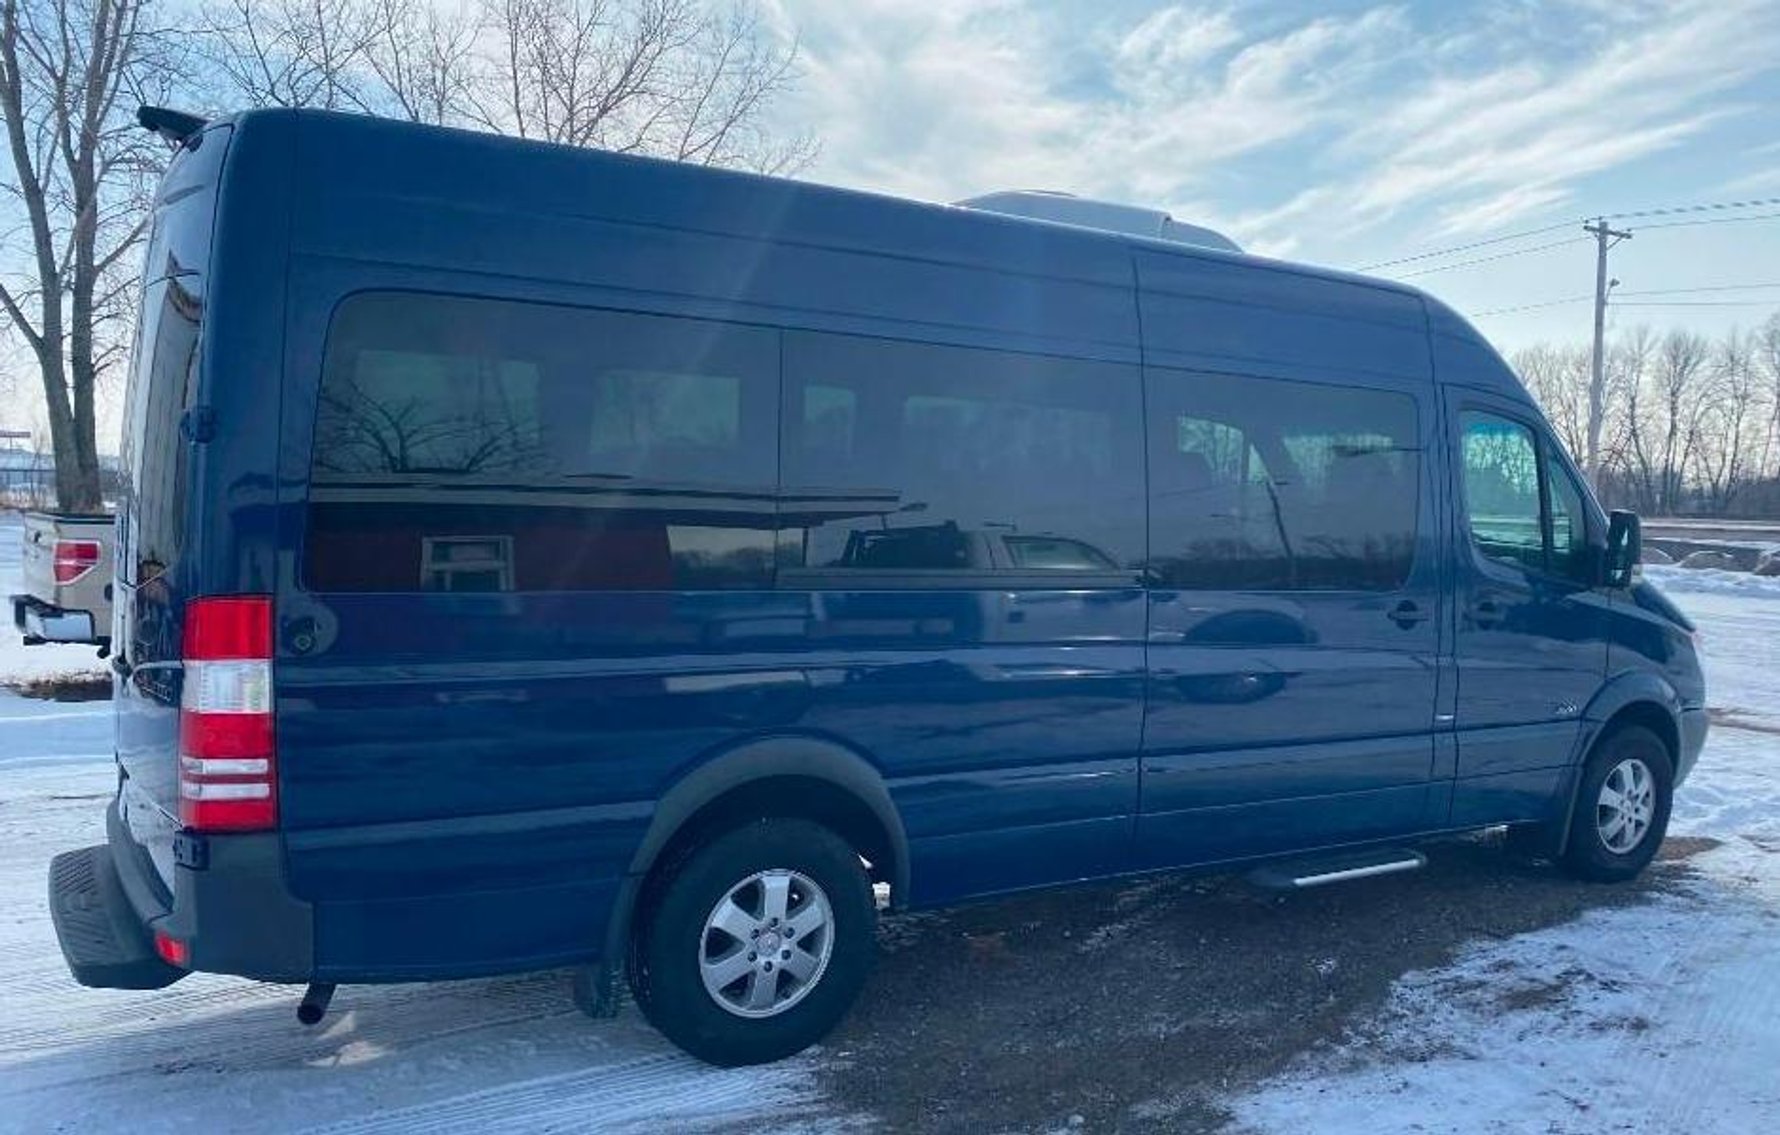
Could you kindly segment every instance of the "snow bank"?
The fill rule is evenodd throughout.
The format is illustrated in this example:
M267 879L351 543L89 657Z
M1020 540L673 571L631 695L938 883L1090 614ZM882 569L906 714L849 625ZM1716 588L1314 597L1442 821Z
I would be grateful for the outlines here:
M1643 565L1642 575L1666 594L1721 594L1780 600L1780 577L1755 575L1747 572L1710 569L1686 569L1670 565Z

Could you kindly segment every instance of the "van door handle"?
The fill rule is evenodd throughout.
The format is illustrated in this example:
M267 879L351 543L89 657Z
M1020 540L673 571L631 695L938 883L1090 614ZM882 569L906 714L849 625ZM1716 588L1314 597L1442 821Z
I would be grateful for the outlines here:
M1471 608L1471 621L1477 627L1487 629L1500 625L1505 619L1506 612L1502 604L1493 599L1486 598L1476 601Z
M1388 612L1388 617L1401 628L1406 629L1431 617L1430 613L1412 600L1404 599Z

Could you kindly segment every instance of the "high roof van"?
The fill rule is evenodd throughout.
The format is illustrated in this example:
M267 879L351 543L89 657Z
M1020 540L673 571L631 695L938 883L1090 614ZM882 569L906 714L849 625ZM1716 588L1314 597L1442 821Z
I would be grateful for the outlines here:
M85 985L151 989L200 971L309 986L300 1015L317 1020L336 986L564 968L585 1007L608 1012L624 979L647 1017L687 1051L723 1065L773 1060L813 1043L845 1013L871 968L878 914L1137 873L1217 867L1296 887L1416 867L1427 838L1507 824L1513 840L1587 879L1628 879L1649 863L1707 730L1702 677L1689 622L1637 575L1637 518L1603 513L1531 398L1483 338L1438 301L1406 287L1169 239L364 117L270 109L207 122L150 110L143 117L178 145L155 202L126 416L114 594L117 789L104 843L53 860L52 910L70 970Z

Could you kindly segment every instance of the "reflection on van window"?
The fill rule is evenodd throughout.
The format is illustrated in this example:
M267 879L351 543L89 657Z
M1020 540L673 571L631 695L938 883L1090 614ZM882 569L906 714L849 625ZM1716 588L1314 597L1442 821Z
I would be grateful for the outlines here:
M1150 561L1153 578L1165 586L1199 589L1252 590L1303 589L1389 590L1404 585L1412 568L1421 472L1415 400L1404 394L1235 376L1156 371L1150 382Z
M181 555L186 493L186 449L180 434L179 421L196 396L203 303L201 278L189 274L156 279L144 286L134 365L128 391L123 459L129 497L125 507L128 551L121 562L125 578L142 585L154 580L173 565Z
M305 566L307 585L321 591L528 591L765 587L771 583L777 424L777 344L774 332L711 322L459 297L367 292L344 301L333 320L318 403Z
M327 443L316 450L316 470L343 473L426 472L466 474L548 468L549 458L541 446L537 366L529 362L366 348L356 353L355 365L331 374L319 404L318 436Z
M1588 542L1583 490L1575 478L1554 455L1548 452L1546 459L1547 480L1551 509L1551 550L1550 571L1581 583L1589 583L1593 566Z
M592 468L632 470L653 467L663 474L699 480L699 473L720 478L741 440L742 381L734 376L685 373L614 371L594 379L591 439L586 461Z
M1468 411L1462 415L1462 453L1465 500L1473 541L1485 556L1514 566L1543 569L1545 560L1541 521L1538 457L1535 436L1528 426L1487 413Z
M787 333L783 521L791 536L782 546L781 567L824 570L1094 572L1132 570L1142 559L1141 393L1137 371L1130 367L981 350L809 333Z

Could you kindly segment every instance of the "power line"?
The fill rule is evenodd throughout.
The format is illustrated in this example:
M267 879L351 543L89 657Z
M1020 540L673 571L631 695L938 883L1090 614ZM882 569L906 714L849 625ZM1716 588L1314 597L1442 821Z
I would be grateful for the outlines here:
M1646 301L1616 302L1611 305L1616 308L1625 307L1711 307L1734 306L1759 306L1780 308L1780 297L1771 299L1755 300L1674 301Z
M1416 262L1553 232L1570 227L1575 221L1566 221L1557 224L1408 256L1361 266L1353 270L1357 272L1366 272L1397 265Z
M1418 262L1558 231L1587 219L1576 218L1546 226L1360 266L1352 270L1359 272L1368 272L1392 266ZM1701 212L1721 212L1742 209L1780 205L1780 196L1739 201L1691 204L1603 214L1607 219L1620 220L1648 217L1670 216ZM1780 212L1751 216L1739 216L1660 223L1640 226L1641 230L1780 217Z
M1604 214L1610 218L1618 220L1643 217L1662 216L1699 212L1722 211L1744 208L1780 205L1780 196L1743 201L1699 204L1656 208L1630 212Z
M1685 295L1731 291L1780 288L1780 281L1768 283L1732 284L1671 289L1615 290L1612 296L1652 296ZM1593 298L1590 294L1581 294L1469 313L1472 319L1542 309L1587 301ZM1627 302L1616 298L1610 301L1610 307L1649 306L1714 306L1713 302L1699 301L1673 301L1669 302L1647 301ZM1724 305L1760 306L1772 303L1780 307L1780 296L1772 299L1715 301Z
M1407 279L1419 276L1463 268L1580 243L1588 243L1592 239L1587 237L1575 237L1543 244L1473 259L1400 274L1395 278Z
M1639 226L1637 231L1644 232L1661 229L1764 220L1780 218L1780 212L1752 214L1724 217L1713 217L1690 220L1672 221Z
M1616 295L1631 296L1672 295L1780 288L1780 281L1772 282L1732 284L1665 289L1633 290L1619 290Z
M1593 299L1592 294L1580 295L1477 312L1472 314L1472 318L1477 318L1552 307L1567 304L1589 301Z

